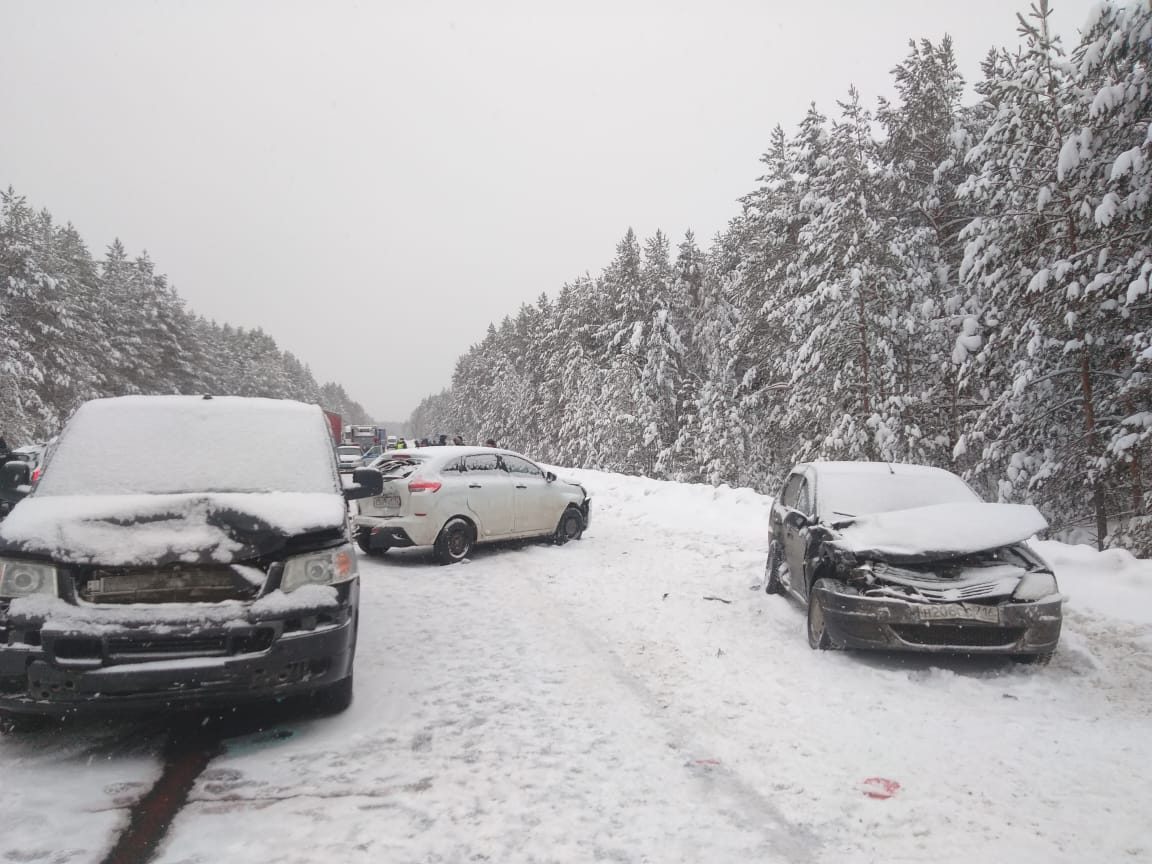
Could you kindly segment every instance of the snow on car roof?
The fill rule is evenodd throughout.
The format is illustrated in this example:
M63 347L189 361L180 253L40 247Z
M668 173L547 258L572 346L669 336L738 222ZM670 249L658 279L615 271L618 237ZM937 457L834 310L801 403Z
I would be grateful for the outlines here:
M855 461L815 461L801 464L797 467L810 467L816 470L818 474L855 474L862 475L885 474L916 475L940 475L955 476L953 473L941 468L914 464L902 463Z
M93 400L82 405L68 422L51 457L51 466L41 479L35 496L67 495L212 492L336 492L338 488L329 426L319 406L287 400L233 397L165 396L131 396Z

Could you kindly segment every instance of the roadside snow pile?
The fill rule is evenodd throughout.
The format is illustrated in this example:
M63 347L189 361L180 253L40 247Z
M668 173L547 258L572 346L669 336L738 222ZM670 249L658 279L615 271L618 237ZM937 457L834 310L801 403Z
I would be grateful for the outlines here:
M1101 552L1087 545L1070 545L1055 541L1033 541L1032 545L1054 569L1061 591L1066 597L1069 608L1088 610L1096 614L1136 624L1152 625L1152 560L1138 559L1125 550L1112 549Z

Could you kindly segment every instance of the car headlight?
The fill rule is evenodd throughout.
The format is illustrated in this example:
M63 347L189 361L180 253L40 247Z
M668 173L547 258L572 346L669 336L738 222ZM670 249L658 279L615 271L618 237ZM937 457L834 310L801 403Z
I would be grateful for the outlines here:
M348 581L357 575L356 559L351 546L346 545L336 548L294 557L286 560L281 579L281 590L287 593L305 585L330 585Z
M1037 571L1027 573L1021 580L1013 594L1014 599L1026 601L1035 601L1059 592L1055 577L1050 573Z
M6 559L0 559L0 599L16 599L36 595L58 596L56 568L52 565L29 561Z

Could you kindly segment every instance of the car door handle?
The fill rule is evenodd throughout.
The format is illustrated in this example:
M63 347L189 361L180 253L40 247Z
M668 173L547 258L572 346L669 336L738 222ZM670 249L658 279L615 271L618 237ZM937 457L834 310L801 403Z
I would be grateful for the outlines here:
M516 484L515 488L520 489L527 489L526 485L522 484Z
M474 489L482 488L482 485L478 483L471 483L468 488L476 488Z

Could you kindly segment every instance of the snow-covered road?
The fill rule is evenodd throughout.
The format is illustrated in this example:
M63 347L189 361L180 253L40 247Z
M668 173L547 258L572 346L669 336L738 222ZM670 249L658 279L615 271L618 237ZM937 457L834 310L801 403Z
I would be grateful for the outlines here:
M768 500L747 490L711 489L580 471L594 498L593 527L579 544L481 550L463 566L437 567L418 551L362 561L363 604L355 705L340 717L279 723L269 708L270 731L232 739L201 776L156 859L163 862L464 862L471 861L769 862L1152 861L1152 784L1145 775L1152 760L1152 573L1145 561L1044 544L1070 597L1063 648L1047 668L1019 667L997 661L811 652L803 637L803 614L784 600L748 589L762 575ZM99 746L100 728L0 740L0 804L30 830L0 830L0 860L99 861L110 843L121 801L156 776L145 742L136 748ZM864 781L875 776L901 784L892 799L865 796ZM33 845L36 831L55 834Z

